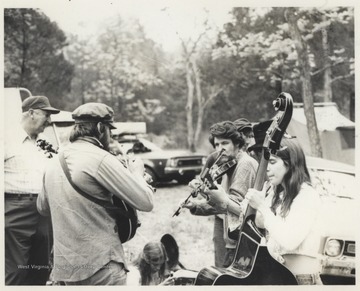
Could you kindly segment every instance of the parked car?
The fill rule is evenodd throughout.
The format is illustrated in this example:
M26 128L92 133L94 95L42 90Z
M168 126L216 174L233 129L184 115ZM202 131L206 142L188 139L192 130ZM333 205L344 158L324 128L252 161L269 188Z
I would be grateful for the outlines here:
M319 244L319 250L321 261L320 277L325 285L355 285L355 240L357 230L354 224L357 220L356 214L357 212L356 193L357 187L355 177L355 167L350 165L318 158L308 157L307 162L312 179L312 183L321 196L322 202L322 209L320 209L320 223L319 228L322 232L322 238Z
M133 154L141 158L144 163L146 172L152 177L153 183L164 182L175 180L182 184L186 184L201 172L202 167L205 165L206 155L197 153L192 153L186 150L164 150L159 147L145 138L139 137L136 135L121 135L115 137L119 145L118 145L122 153L127 154Z
M134 154L142 159L145 166L145 170L151 177L154 185L160 182L166 182L174 180L174 179L180 183L185 184L192 180L196 175L200 173L203 166L206 160L206 156L201 154L194 153L184 150L163 150L151 142L143 138L138 138L137 135L113 135L122 153L129 154ZM71 116L71 112L65 111L60 111L60 113L55 115L51 115L51 124L45 129L44 133L49 143L56 149L67 144L70 132L74 121ZM142 123L133 123L135 129L142 133L144 129ZM125 126L125 123L117 123L118 126Z

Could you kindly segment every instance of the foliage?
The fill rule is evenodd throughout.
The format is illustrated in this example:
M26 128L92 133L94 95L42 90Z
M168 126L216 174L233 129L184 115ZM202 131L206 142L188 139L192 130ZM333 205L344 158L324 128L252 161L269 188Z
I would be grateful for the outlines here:
M135 19L125 21L119 17L108 19L99 32L86 40L70 35L66 38L63 32L41 12L35 9L5 9L5 86L25 86L35 94L46 94L58 108L70 110L85 102L96 101L105 103L113 107L118 121L146 121L149 133L168 136L172 147L189 147L189 140L185 137L190 133L194 138L196 147L201 141L201 134L206 136L209 125L222 120L234 120L242 116L254 122L271 118L274 114L272 102L282 90L292 94L295 102L304 102L298 54L285 14L285 7L254 8L236 7L231 10L232 20L226 23L215 38L208 14L192 39L182 38L182 50L166 54L159 44L148 38L143 26ZM331 8L297 8L297 24L307 47L307 56L309 61L312 90L311 96L315 102L322 101L330 87L333 101L337 103L341 112L347 116L354 116L350 105L354 100L354 12L352 7L336 7ZM194 94L190 109L188 99L191 89ZM327 38L327 49L323 44L325 34ZM190 123L188 110L192 110Z
M155 115L160 114L164 109L158 99L148 93L161 84L161 80L158 77L158 64L157 60L159 52L154 42L146 38L141 25L135 21L133 22L124 22L119 16L107 23L95 41L89 41L74 42L72 47L68 51L68 55L71 61L80 63L74 89L78 92L75 96L81 95L82 102L102 102L107 104L114 108L116 119L123 121L143 121L152 122Z
M267 87L272 85L276 90L289 92L295 97L293 101L304 102L305 115L307 120L309 136L312 143L312 152L316 155L321 156L321 148L313 108L314 96L319 102L331 98L333 89L337 80L347 80L346 96L348 101L353 96L354 84L354 72L353 68L354 58L353 46L354 40L351 34L353 30L353 9L349 8L316 9L310 8L270 8L263 10L238 7L232 10L234 20L225 26L224 32L219 35L218 48L214 50L214 58L230 58L238 67L230 77L234 80L238 79L240 75L244 77L247 91L260 96L265 96L261 92L263 86L259 86L259 80L263 81ZM346 36L348 46L339 48L336 44L336 40L343 39L344 35L337 35L333 33L332 27L336 27L340 30L350 31ZM255 104L262 102L259 98L245 93L242 105ZM230 88L230 96L239 90L238 86ZM330 70L334 67L339 69ZM317 47L319 43L323 45ZM316 75L321 73L321 77ZM316 41L310 41L316 38Z
M48 96L52 104L61 108L63 96L70 90L70 84L73 73L73 67L65 58L63 51L64 47L67 45L66 38L62 30L44 14L40 11L36 9L4 9L4 81L5 87L24 87L30 90L34 94Z
M237 8L232 9L233 21L225 25L225 31L219 35L218 47L214 52L215 57L227 57L244 69L241 74L246 76L246 72L250 72L245 80L262 80L268 86L281 90L291 92L297 102L302 102L300 86L300 73L297 53L294 46L294 41L291 37L288 25L284 13L286 8L269 8L265 9L255 8ZM348 92L348 97L354 90L354 72L353 68L354 58L354 22L353 9L345 7L343 8L323 9L305 8L299 9L299 26L303 36L309 47L309 56L311 61L312 77L312 82L314 90L315 101L322 102L322 75L318 73L323 71L323 63L320 31L325 27L329 32L330 56L333 80L343 84L333 84L334 96L334 102L343 99L344 93L340 94L340 90ZM248 85L261 90L256 81ZM240 75L236 70L232 78L236 79ZM343 108L344 102L338 102L339 106Z

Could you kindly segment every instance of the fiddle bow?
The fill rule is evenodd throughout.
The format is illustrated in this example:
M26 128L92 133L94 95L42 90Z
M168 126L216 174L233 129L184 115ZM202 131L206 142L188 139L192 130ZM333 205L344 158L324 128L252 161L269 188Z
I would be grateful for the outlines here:
M222 160L221 159L225 150L226 149L222 149L213 163L210 168L208 167L204 169L200 175L200 178L202 182L198 187L192 190L190 194L180 205L172 217L179 215L184 205L188 202L191 197L196 197L203 189L206 185L210 189L217 189L214 182L219 180L226 172L235 166L237 162L236 159L231 159L226 162L224 162L218 166L218 162Z

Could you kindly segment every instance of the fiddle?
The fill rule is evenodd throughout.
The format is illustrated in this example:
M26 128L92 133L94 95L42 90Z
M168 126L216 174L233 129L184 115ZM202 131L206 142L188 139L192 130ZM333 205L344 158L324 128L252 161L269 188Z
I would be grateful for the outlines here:
M52 144L43 139L38 139L36 142L37 146L42 150L44 151L48 158L52 158L53 157L52 153L58 154L58 151L54 149Z
M117 157L124 167L128 169L129 167L129 161L132 160L134 161L133 153L124 154L119 150L110 149L109 152L113 155ZM148 174L145 170L144 174L144 178L147 183L152 186L153 182L153 180L150 174ZM154 190L155 192L156 190L156 189L152 187Z
M229 161L223 163L216 167L215 167L209 171L209 175L211 176L212 181L217 181L226 173L237 164L237 160L234 158L232 158L228 160ZM212 189L216 189L216 186L212 183L209 188ZM210 178L209 180L208 178L208 182L211 182Z
M188 202L191 197L197 197L198 193L200 193L206 185L210 189L218 189L214 183L214 182L219 180L223 175L237 164L237 160L233 158L224 162L219 165L218 164L219 161L223 161L223 154L225 150L223 148L219 154L212 166L209 168L205 168L203 172L201 173L200 178L202 182L197 188L192 190L190 194L180 205L172 217L179 215L182 208ZM208 201L208 196L207 199Z

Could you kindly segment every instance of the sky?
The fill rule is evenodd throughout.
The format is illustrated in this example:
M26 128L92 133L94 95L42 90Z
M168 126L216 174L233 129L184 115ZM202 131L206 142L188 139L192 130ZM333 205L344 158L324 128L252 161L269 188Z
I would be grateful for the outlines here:
M200 32L203 28L202 23L205 17L204 7L208 10L210 23L218 30L222 29L223 24L231 20L229 12L233 6L259 7L264 6L287 6L290 2L283 0L260 1L254 0L250 1L246 0L1 0L3 7L23 7L40 8L52 21L56 21L61 29L67 33L75 34L81 37L88 37L102 27L104 21L114 16L120 16L124 19L131 18L138 18L143 25L149 37L161 44L164 49L170 51L174 49L180 45L179 36L185 40L190 38L194 39ZM290 5L299 6L328 6L339 5L340 0L292 0ZM348 0L343 0L340 5L345 5Z
M73 0L69 1L61 0L51 0L45 1L39 0L26 2L13 0L9 1L3 1L10 4L14 7L19 5L25 7L24 2L28 7L39 8L53 21L56 21L61 29L67 33L75 34L81 37L86 37L90 36L101 27L102 23L111 17L119 16L124 19L131 18L138 18L143 25L149 37L161 44L165 50L174 50L179 44L179 35L184 39L193 38L197 35L202 28L202 23L205 17L204 8L208 10L210 21L216 29L221 29L223 24L231 19L229 12L234 5L232 1L189 1L137 0L101 0Z

